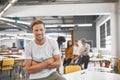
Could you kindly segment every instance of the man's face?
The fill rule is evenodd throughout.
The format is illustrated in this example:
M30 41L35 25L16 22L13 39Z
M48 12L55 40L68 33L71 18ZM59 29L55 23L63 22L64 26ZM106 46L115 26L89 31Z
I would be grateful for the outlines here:
M45 33L45 29L43 24L37 24L33 26L33 30L32 31L34 35L36 40L42 41L44 38Z
M85 45L85 42L81 41L81 44L84 45Z

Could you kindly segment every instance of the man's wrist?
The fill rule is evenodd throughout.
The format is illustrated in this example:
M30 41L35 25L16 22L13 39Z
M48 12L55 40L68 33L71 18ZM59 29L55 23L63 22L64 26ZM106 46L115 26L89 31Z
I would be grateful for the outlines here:
M48 65L52 64L49 62L51 61L46 60L45 59L45 64Z

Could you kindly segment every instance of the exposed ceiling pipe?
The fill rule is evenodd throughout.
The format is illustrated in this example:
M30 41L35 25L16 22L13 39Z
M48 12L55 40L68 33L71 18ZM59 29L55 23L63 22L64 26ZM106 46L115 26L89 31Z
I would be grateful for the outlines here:
M4 7L6 8L2 8L4 9L0 12L0 18L4 13L4 12L8 10L13 4L17 2L17 0L9 0L9 3Z
M0 20L4 21L8 21L9 22L22 24L30 25L30 23L22 21L17 20L17 21L13 19L11 19L0 17Z
M17 19L17 21L13 19L4 18L0 17L0 20L3 21L4 21L4 23L13 27L16 27L17 29L17 27L21 29L29 30L29 25L31 24L23 21L18 21Z

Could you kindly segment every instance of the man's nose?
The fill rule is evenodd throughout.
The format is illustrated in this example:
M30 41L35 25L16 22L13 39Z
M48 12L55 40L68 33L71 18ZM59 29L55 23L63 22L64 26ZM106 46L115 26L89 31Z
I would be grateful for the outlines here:
M39 30L38 33L39 34L41 34L43 32Z

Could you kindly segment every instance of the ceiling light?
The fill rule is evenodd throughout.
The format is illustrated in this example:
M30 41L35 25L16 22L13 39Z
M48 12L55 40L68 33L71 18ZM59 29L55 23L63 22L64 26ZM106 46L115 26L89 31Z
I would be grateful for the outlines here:
M92 27L92 24L65 24L59 25L61 24L57 25L46 25L46 27L60 27L58 26L63 27L76 27L74 26L83 27Z
M72 24L65 24L61 25L61 27L74 27L76 25Z
M23 24L30 25L30 23L22 21L17 21L17 23Z
M58 27L58 25L45 25L45 27L49 28L50 27Z
M35 36L31 33L20 33L19 35L25 36L23 35L31 36Z
M0 35L5 35L2 33L0 33Z
M91 26L92 28L92 24L77 24L79 28L80 27L90 27Z

